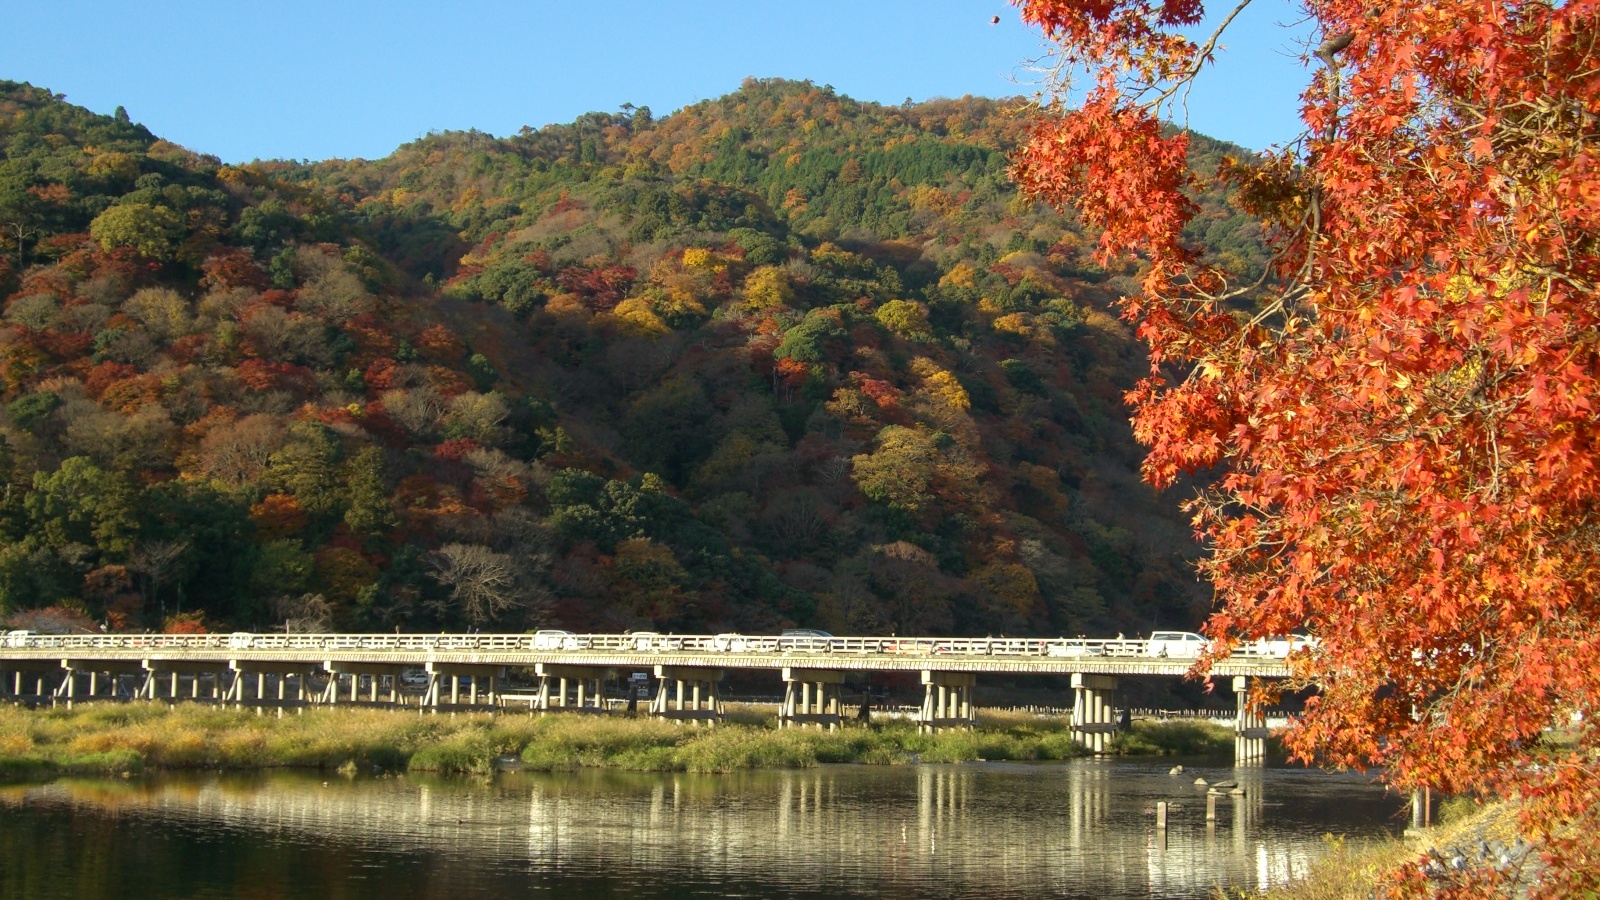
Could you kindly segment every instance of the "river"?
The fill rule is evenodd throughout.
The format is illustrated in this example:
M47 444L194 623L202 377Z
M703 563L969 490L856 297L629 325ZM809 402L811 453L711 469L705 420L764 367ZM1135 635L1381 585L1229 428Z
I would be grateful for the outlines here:
M1236 890L1266 887L1300 874L1324 848L1323 834L1374 835L1399 830L1401 801L1359 776L1298 769L1235 769L1213 760L1169 776L1171 761L1122 759L1042 764L985 763L888 767L842 766L710 776L589 770L572 773L505 773L491 780L396 776L351 778L300 773L155 775L132 780L73 780L0 789L0 897L33 900L280 898L494 900L519 897L600 898L1204 898L1218 885ZM1218 797L1217 822L1207 827L1205 788L1193 785L1195 775L1238 780L1245 794ZM1165 834L1154 828L1157 801L1171 804Z

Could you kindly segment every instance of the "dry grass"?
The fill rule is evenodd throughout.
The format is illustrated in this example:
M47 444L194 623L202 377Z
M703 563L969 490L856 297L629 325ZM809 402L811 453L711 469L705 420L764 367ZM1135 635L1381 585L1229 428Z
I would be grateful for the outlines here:
M1378 885L1388 873L1415 863L1432 849L1449 856L1457 846L1474 845L1483 840L1511 843L1517 839L1517 811L1512 804L1501 802L1477 803L1465 801L1441 804L1441 824L1403 839L1349 840L1327 835L1328 853L1313 864L1305 878L1260 894L1261 900L1365 900L1374 896Z
M1369 900L1382 874L1416 857L1417 851L1396 838L1352 840L1341 836L1325 835L1327 852L1313 864L1305 877L1289 884L1273 888L1258 896L1265 900Z
M541 769L604 767L649 771L724 772L749 768L804 767L836 762L883 764L985 760L1058 760L1083 755L1066 719L1021 712L982 712L978 729L927 735L905 720L878 721L865 728L850 722L840 731L777 728L771 707L730 703L723 723L713 728L697 728L647 717L487 714L426 715L417 711L350 708L313 708L280 717L259 715L253 710L195 704L95 704L33 712L0 707L0 780L45 777L60 770L136 771L142 768L252 769L286 767L357 770L411 770L481 774L492 773L500 757L519 757L526 766ZM1171 752L1195 737L1192 726L1180 723L1182 735L1142 726L1122 752Z

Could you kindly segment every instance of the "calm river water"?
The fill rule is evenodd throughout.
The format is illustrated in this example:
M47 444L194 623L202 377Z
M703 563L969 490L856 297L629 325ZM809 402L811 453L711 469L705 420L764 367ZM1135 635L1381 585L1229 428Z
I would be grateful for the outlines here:
M50 785L0 788L0 897L20 900L143 898L318 898L380 900L548 897L575 900L606 898L1201 898L1217 885L1247 889L1275 884L1301 872L1322 850L1324 833L1367 835L1398 830L1400 801L1359 777L1294 769L1234 770L1221 763L1190 765L1182 777L1168 776L1169 760L885 767L843 766L711 776L590 771L552 774L509 773L490 781L396 777L346 779L302 774L160 776L130 781L59 781ZM1247 795L1219 798L1217 823L1206 827L1204 789L1191 784L1196 775L1240 780ZM1153 826L1157 800L1173 803L1164 840Z

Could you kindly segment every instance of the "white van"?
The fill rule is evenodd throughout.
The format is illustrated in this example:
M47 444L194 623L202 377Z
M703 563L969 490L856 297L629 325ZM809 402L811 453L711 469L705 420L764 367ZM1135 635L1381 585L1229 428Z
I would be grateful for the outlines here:
M1145 647L1144 655L1148 657L1175 658L1197 658L1208 648L1208 640L1198 633L1178 631L1157 631L1152 634Z
M12 630L4 634L4 645L8 647L17 648L22 648L27 646L29 638L33 637L36 633L30 630Z
M1299 634L1291 634L1270 637L1257 640L1249 649L1256 655L1282 659L1288 657L1291 653L1311 648L1314 644L1313 639L1308 636Z
M588 643L571 631L558 629L543 629L535 632L532 639L532 649L546 651L563 650L570 651L582 649L586 649Z

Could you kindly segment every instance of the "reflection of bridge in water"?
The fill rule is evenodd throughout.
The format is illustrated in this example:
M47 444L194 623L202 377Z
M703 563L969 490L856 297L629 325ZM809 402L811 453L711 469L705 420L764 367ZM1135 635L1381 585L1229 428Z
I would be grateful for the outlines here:
M1196 662L1193 657L1170 658L1145 640L889 638L629 634L610 635L543 632L530 635L281 635L0 635L0 684L18 699L62 702L119 697L206 700L265 708L344 703L422 706L436 711L502 706L508 701L501 684L508 667L532 669L538 678L537 692L520 696L533 710L603 712L616 707L618 673L651 670L659 685L645 710L655 716L689 721L720 720L724 712L718 685L729 670L770 671L780 675L785 691L778 724L838 727L844 718L840 688L852 673L918 672L925 695L916 719L925 730L971 727L975 721L973 687L983 674L1069 676L1074 691L1073 724L1078 741L1099 754L1122 723L1114 704L1119 678L1184 676ZM1236 698L1236 759L1242 763L1262 760L1266 731L1261 714L1247 703L1251 678L1286 678L1290 673L1283 656L1258 646L1214 662L1211 675L1231 678Z
M0 803L66 804L107 809L124 821L144 816L170 819L211 834L210 841L315 841L336 848L359 845L405 855L437 853L505 868L648 872L669 880L677 873L710 872L725 880L849 888L840 892L937 884L941 895L983 896L984 885L1034 885L1053 895L1195 896L1218 884L1261 888L1304 873L1326 824L1296 796L1291 773L1240 770L1245 798L1230 798L1213 827L1203 822L1204 794L1148 765L1081 761L1062 766L982 765L760 772L728 776L653 775L607 772L505 776L491 784L398 779L323 782L307 777L177 779L108 789L89 783L64 782L0 796ZM1155 830L1150 807L1158 797L1182 803L1164 835ZM1329 795L1318 802L1347 803L1350 797Z

